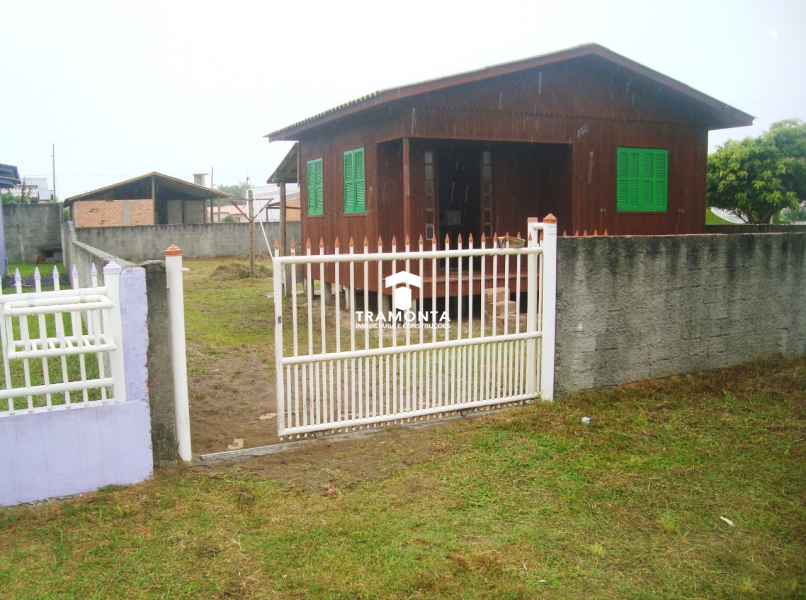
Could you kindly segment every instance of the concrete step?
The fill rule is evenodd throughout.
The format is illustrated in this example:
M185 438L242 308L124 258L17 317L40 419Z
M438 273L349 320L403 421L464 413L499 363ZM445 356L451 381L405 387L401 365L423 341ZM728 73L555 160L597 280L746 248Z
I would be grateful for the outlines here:
M507 309L510 316L514 316L517 309L517 303L514 301L504 300L495 303L495 309L498 316L502 316ZM493 308L492 303L486 307L486 311L490 314L492 314Z

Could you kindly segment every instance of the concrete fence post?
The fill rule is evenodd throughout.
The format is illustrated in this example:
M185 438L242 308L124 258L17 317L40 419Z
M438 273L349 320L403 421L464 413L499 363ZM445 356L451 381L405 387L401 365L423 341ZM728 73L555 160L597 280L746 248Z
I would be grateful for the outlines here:
M154 260L145 262L139 265L145 269L148 308L147 319L148 338L149 342L147 353L149 402L150 407L152 451L155 464L162 466L177 466L177 447L170 323L166 271L165 262Z
M551 213L543 219L543 238L541 244L543 249L541 274L542 310L541 320L542 324L541 353L541 384L540 395L543 400L554 400L555 364L556 316L557 278L557 220Z
M167 282L171 337L176 429L179 457L184 461L188 462L192 460L186 355L182 268L182 250L172 244L165 252Z

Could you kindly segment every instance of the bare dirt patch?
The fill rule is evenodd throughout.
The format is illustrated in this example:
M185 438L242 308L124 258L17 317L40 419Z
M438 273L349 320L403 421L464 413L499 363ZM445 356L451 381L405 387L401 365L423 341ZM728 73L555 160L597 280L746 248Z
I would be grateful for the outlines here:
M247 459L234 465L194 465L191 470L210 473L214 476L218 473L230 473L234 470L269 479L283 480L298 488L325 493L335 493L361 482L384 477L412 465L437 459L448 449L449 443L444 436L433 436L433 427L464 427L466 423L476 419L458 420L450 422L433 422L411 427L392 427L374 430L362 435L307 440L298 446L276 454Z
M226 451L232 445L237 445L234 440L243 440L243 447L248 448L277 443L276 397L273 377L265 365L265 358L249 352L237 353L229 352L211 359L203 374L189 377L192 445L194 454L202 454Z

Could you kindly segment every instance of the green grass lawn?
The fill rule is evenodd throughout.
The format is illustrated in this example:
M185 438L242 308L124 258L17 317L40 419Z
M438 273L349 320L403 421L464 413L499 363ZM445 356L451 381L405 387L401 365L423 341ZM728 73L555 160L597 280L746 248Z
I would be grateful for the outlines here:
M0 596L7 598L655 598L806 598L806 359L794 360L774 359L715 374L693 375L580 394L558 402L508 410L489 417L451 422L422 432L399 431L353 441L331 458L306 463L305 450L212 470L160 471L152 481L73 498L0 511ZM259 469L272 459L275 470L271 478ZM581 425L581 416L591 416L591 425Z
M13 277L15 273L15 270L19 269L21 276L33 276L36 268L38 268L41 275L52 275L54 266L56 266L60 274L66 272L63 264L30 264L24 265L21 263L9 263L8 268L8 274Z

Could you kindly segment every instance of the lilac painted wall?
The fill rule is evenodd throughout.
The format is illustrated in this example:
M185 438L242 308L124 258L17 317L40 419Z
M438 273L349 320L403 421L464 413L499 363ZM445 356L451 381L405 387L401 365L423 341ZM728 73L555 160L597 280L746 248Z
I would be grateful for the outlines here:
M135 265L115 260L124 266L120 279L120 291L127 399L124 403L0 417L0 507L92 491L104 486L130 484L149 478L153 472L147 374L147 304L145 270ZM82 268L93 262L101 269L112 257L85 245L74 250L73 256L82 274L79 281L87 281Z
M148 478L152 475L149 408L146 402L126 402L119 404L22 415L0 418L0 506L5 506L92 491L110 484L132 484Z

